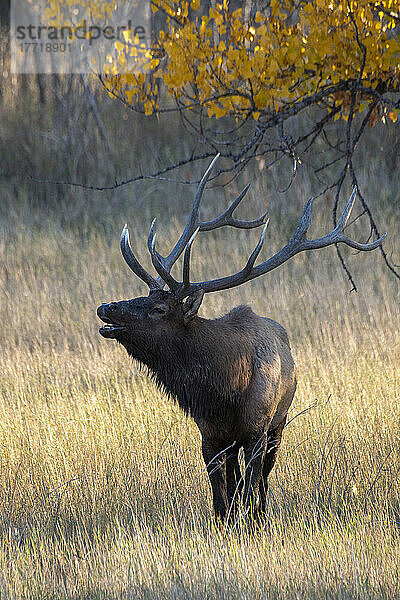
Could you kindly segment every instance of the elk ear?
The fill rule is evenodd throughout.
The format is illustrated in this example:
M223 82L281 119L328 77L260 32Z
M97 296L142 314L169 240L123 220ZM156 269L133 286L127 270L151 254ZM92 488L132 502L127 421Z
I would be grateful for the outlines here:
M185 325L190 322L191 319L196 315L198 311L204 296L204 291L200 289L189 296L185 300L183 304L184 321Z

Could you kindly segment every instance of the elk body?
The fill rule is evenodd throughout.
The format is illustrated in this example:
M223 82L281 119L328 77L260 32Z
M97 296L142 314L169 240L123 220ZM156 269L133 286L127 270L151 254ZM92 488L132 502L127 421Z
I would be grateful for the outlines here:
M241 221L232 216L247 190L247 186L224 213L212 221L204 222L199 221L199 207L202 194L217 156L212 162L199 184L188 222L176 245L167 257L161 256L155 248L155 220L150 229L148 245L153 265L159 276L156 280L139 263L130 247L128 230L125 225L121 239L121 250L128 265L150 288L149 296L103 304L96 311L106 325L99 330L102 337L115 339L125 347L129 355L147 367L159 385L174 397L185 412L193 417L201 433L203 455L211 483L215 515L222 519L234 516L236 503L242 496L248 510L256 517L265 507L268 476L274 464L286 419L296 388L295 367L285 329L273 320L256 315L248 306L240 306L218 319L204 319L197 314L205 293L218 291L240 285L279 266L301 251L320 248L341 242L359 250L371 250L380 245L384 236L369 244L361 244L352 240L343 232L356 196L354 189L336 228L326 236L311 241L305 237L311 220L312 198L307 202L295 233L287 245L267 261L254 266L261 250L268 222L265 215L253 221ZM190 255L192 245L197 233L227 226L249 229L263 224L264 228L258 244L242 270L232 276L196 283L190 282ZM184 253L182 282L175 281L170 272L172 265ZM238 455L241 447L244 451L245 471L241 473Z

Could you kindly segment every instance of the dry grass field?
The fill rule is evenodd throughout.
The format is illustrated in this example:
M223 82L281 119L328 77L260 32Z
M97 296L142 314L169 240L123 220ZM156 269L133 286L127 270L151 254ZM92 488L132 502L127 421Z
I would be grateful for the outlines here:
M250 303L255 311L280 321L288 330L298 370L299 383L277 464L271 475L267 519L255 532L243 522L234 530L219 530L213 524L209 486L201 456L199 434L193 422L182 415L171 399L164 397L116 343L99 337L96 309L100 302L135 296L145 291L129 271L119 254L119 233L126 220L132 223L133 242L147 265L145 235L152 216L160 215L160 250L174 242L190 206L190 192L184 190L171 208L161 202L164 183L150 182L126 197L76 199L73 190L54 205L33 204L10 188L2 196L0 240L0 287L3 299L0 344L0 598L12 599L221 599L400 599L400 492L399 488L400 388L399 287L376 252L361 255L346 251L360 292L349 294L349 285L332 248L294 258L280 270L232 291L207 296L200 313L212 319L240 303ZM201 235L193 251L194 277L220 275L240 269L258 233L225 230ZM265 195L272 217L263 256L275 251L287 241L310 191L304 182L290 193L297 201L277 204L273 192L262 189L263 175L254 183L242 215L257 215ZM378 224L390 233L385 248L398 257L398 210L383 201L399 192L386 188L375 172L365 171L364 181L371 184L369 195L380 194L383 199ZM315 203L313 232L324 232L330 225L328 198ZM208 217L227 204L230 191L206 194L204 211ZM367 231L359 221L351 230L360 240Z

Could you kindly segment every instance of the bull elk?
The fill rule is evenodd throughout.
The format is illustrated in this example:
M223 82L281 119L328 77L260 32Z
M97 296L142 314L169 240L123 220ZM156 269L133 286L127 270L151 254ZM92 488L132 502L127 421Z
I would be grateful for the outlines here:
M239 286L278 267L300 252L317 249L341 242L360 251L369 251L379 247L384 236L371 243L359 243L346 236L344 229L356 198L354 189L337 225L330 233L321 238L309 240L306 236L310 224L313 199L307 201L294 235L286 245L268 260L255 265L263 244L268 222L266 213L254 221L239 220L232 215L248 190L248 185L221 215L210 221L201 221L198 216L201 198L217 156L211 163L199 184L188 221L179 239L168 256L161 256L156 249L155 219L152 224L148 238L148 247L153 265L158 275L156 279L142 267L130 247L128 227L124 227L121 238L121 252L130 269L149 286L149 296L102 304L96 312L105 325L98 330L103 337L115 339L125 347L129 355L147 367L160 387L173 396L185 413L191 415L199 428L202 439L202 451L212 488L214 510L217 517L223 519L232 514L238 497L242 495L246 507L257 517L265 506L268 476L275 462L287 416L296 388L295 367L286 331L280 324L268 318L256 315L249 306L239 306L217 319L204 319L197 314L205 294ZM226 226L249 229L264 225L261 237L242 270L230 276L195 283L190 281L190 258L192 246L197 234ZM171 274L171 268L183 253L182 281L177 281ZM244 450L245 471L242 477L238 456L240 447Z

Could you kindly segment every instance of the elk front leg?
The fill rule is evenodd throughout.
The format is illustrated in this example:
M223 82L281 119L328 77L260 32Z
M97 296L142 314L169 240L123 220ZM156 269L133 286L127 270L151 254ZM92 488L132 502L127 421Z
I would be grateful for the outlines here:
M224 451L216 451L215 448L203 440L202 449L203 458L205 462L212 489L214 511L217 519L225 520L229 504L227 496L226 473L226 459Z
M257 518L259 515L260 502L259 491L266 448L266 434L264 431L256 442L249 443L244 446L246 470L245 475L244 500L246 506L253 518Z

